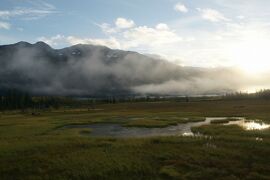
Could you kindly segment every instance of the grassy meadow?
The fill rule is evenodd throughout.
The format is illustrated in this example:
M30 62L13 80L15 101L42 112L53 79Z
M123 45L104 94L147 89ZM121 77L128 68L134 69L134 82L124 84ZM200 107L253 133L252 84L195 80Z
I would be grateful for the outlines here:
M258 118L270 124L270 100L224 100L189 102L140 102L96 105L94 109L61 109L49 111L43 111L38 114L24 113L12 111L0 113L0 179L111 179L203 179L270 179L270 129L263 130L247 131L235 125L223 126L219 123L193 128L193 132L198 132L206 135L201 137L179 137L121 138L104 137L100 138L84 135L91 133L91 129L83 128L70 129L61 127L69 125L100 123L117 123L129 127L163 127L191 121L202 121L206 117L237 117Z

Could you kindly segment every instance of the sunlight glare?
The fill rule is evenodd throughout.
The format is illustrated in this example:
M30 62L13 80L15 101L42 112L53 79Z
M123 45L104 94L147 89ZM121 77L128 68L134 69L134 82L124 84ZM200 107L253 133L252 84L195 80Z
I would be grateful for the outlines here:
M245 71L250 74L256 74L264 72L270 69L270 53L269 49L270 45L270 41L264 33L256 32L252 32L254 33L245 33L244 38L241 39L237 42L230 44L230 54L232 59L236 65Z
M246 129L247 130L261 130L266 129L270 127L270 125L263 123L261 123L253 121L251 122L246 122L242 124L242 127Z

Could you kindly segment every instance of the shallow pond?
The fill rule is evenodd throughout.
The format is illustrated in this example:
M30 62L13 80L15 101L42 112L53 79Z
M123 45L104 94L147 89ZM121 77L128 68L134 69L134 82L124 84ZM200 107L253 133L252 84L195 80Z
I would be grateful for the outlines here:
M200 126L205 125L211 124L212 120L218 121L219 120L230 120L226 117L207 117L205 121L199 122L193 122L180 124L172 126L161 128L155 128L133 127L124 127L119 124L102 124L80 125L71 125L63 127L65 128L91 128L91 133L89 133L89 136L98 137L141 137L164 136L190 136L194 135L191 130L192 127ZM247 130L259 130L264 129L270 127L270 125L265 124L256 120L249 121L244 118L237 118L237 120L235 119L225 123L220 124L226 125L230 125L235 124L240 126Z

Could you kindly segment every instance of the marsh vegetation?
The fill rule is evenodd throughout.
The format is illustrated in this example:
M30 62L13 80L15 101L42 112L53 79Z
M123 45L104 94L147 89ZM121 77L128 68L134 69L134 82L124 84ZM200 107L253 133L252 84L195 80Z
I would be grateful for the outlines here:
M233 124L229 125L214 124L192 127L192 132L201 134L205 136L162 136L123 138L111 137L93 137L88 135L92 133L91 128L63 128L66 126L100 124L117 124L125 126L129 124L128 128L153 127L153 124L160 123L164 127L172 124L191 120L202 121L202 117L246 117L250 119L259 119L268 124L270 102L263 100L217 100L213 101L183 102L166 101L162 102L144 102L109 104L97 104L93 110L83 109L62 109L47 111L41 111L39 115L34 116L30 113L23 113L19 111L6 111L0 115L0 179L49 179L53 177L57 179L188 179L270 179L269 155L270 151L270 128L248 131L238 125Z

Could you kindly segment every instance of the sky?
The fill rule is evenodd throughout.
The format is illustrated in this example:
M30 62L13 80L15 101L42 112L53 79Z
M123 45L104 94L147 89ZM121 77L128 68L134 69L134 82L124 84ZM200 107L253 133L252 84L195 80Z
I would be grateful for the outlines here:
M171 62L184 66L205 67L209 68L222 67L238 67L251 74L257 74L270 70L270 52L268 48L270 44L270 0L264 0L146 0L78 0L74 1L58 0L0 0L0 44L8 44L20 41L27 41L33 43L37 41L43 41L55 48L61 48L76 44L90 44L103 45L115 49L131 50L146 54L157 55Z

